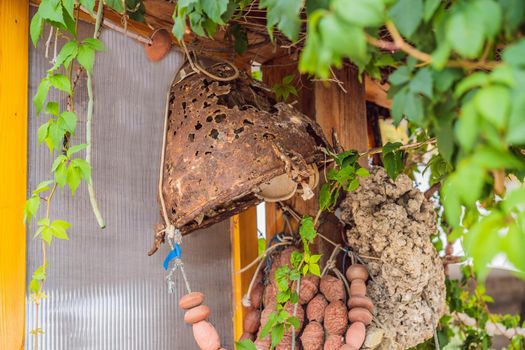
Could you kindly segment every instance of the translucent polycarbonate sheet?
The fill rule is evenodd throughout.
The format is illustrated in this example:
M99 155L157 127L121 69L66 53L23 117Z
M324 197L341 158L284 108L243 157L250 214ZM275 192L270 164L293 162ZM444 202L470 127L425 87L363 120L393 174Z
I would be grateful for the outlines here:
M70 241L55 240L47 250L49 265L45 289L47 296L39 309L39 324L45 333L39 337L38 350L132 350L197 349L189 326L183 323L183 313L177 306L178 298L185 293L182 280L177 272L177 291L168 295L162 263L168 249L165 245L152 258L146 255L152 243L153 225L161 220L157 203L158 173L166 93L172 78L183 62L183 56L173 50L161 63L151 63L146 59L142 45L122 34L105 29L101 37L109 51L97 55L94 74L95 109L93 129L93 179L100 207L107 224L106 230L99 229L89 203L86 184L82 184L72 199L69 189L59 190L51 205L51 219L64 219L71 222ZM218 329L224 346L232 350L232 287L229 224L225 222L183 238L183 257L193 290L205 292L206 302L212 309L211 321ZM37 183L50 178L49 171L53 160L45 146L37 144L37 129L49 116L36 116L34 108L30 104L28 152L28 189L34 189ZM29 68L29 89L30 101L35 93L39 82L51 65L45 57L45 48L42 41L35 50L31 45ZM82 73L75 95L79 124L73 140L74 144L84 143L87 97L86 76ZM42 262L40 239L32 239L36 228L33 222L28 228L27 279ZM34 349L34 339L29 333L35 326L35 308L28 297L26 349ZM49 96L65 105L66 95L53 91ZM91 35L92 26L80 24L81 37ZM47 39L48 27L42 35ZM53 39L49 52L53 55Z

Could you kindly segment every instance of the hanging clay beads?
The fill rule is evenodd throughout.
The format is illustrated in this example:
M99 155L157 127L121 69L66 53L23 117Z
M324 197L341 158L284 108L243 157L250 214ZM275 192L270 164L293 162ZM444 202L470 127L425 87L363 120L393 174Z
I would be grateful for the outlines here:
M207 321L206 321L209 316L211 311L209 307L201 304L204 302L204 294L199 292L192 292L181 297L179 301L179 308L186 310L184 317L184 321L189 324L192 324L194 339L201 350L217 350L221 347L219 334L213 325Z
M359 264L354 264L349 267L346 272L346 276L350 283L350 296L347 304L350 310L348 313L348 318L350 322L350 326L347 330L345 336L345 344L340 350L359 350L365 341L366 333L366 326L370 324L373 317L372 313L373 309L373 304L370 298L366 297L366 281L369 275L366 267Z

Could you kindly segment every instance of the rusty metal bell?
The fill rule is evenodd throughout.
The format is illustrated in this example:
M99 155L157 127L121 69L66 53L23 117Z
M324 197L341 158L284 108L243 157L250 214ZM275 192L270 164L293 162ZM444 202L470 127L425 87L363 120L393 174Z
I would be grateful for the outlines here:
M282 102L276 103L270 90L241 71L237 79L230 81L219 81L200 73L196 73L184 67L170 89L165 151L162 182L162 192L170 222L184 234L223 220L264 200L283 200L292 196L297 191L303 191L303 197L308 198L308 194L318 181L317 168L325 158L321 148L329 146L320 128L314 121L298 111L292 106ZM214 75L224 77L231 76L235 71L227 64L216 64L207 68Z

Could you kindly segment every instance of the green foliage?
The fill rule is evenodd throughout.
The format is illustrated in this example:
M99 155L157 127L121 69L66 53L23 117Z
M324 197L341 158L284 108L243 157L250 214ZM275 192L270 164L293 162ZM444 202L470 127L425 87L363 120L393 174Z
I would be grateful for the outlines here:
M294 79L294 75L288 75L284 77L283 78L281 82L282 83L275 84L272 88L273 93L274 91L275 96L278 101L287 101L291 94L292 95L297 96L298 94L296 87L292 84Z
M398 142L394 143L390 143L385 144L383 148L382 157L383 164L387 173L389 177L395 180L399 174L403 172L404 166L404 152L398 149L403 145Z

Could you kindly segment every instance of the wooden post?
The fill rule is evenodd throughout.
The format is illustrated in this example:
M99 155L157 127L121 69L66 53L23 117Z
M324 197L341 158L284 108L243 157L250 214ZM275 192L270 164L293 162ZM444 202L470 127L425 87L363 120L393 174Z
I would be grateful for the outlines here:
M0 349L24 349L25 311L26 234L23 219L23 210L26 197L27 163L27 101L29 0L0 0L0 7L0 170L0 327Z
M256 268L256 266L241 274L239 272L243 267L247 265L257 257L258 249L256 214L256 208L252 207L240 214L235 216L230 220L233 264L233 269L232 273L233 279L233 292L234 338L235 342L239 339L243 331L243 322L245 311L242 305L242 298L247 293L250 282Z

